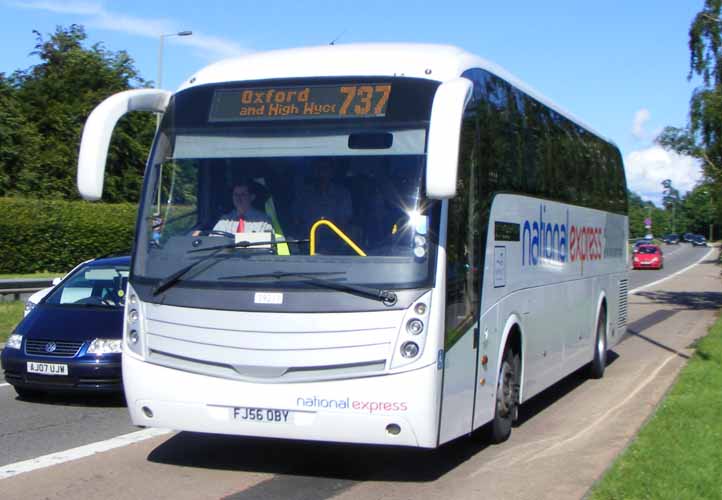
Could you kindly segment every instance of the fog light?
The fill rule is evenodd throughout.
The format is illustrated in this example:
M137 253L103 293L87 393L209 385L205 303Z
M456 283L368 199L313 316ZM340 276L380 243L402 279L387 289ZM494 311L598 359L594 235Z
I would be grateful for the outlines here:
M134 322L138 320L139 315L137 310L135 309L131 309L128 314L128 318L130 322Z
M426 304L422 303L418 303L415 307L415 312L420 315L424 315L426 312L427 308Z
M420 235L416 235L414 238L414 245L417 246L424 246L426 243L426 239L425 237Z
M135 294L131 294L130 297L130 304L134 305L137 304L137 296Z
M422 321L415 318L410 320L407 324L407 331L413 335L419 335L424 330L424 325Z
M143 412L146 417L150 419L151 417L152 419L154 415L152 411L149 407L145 406L143 406L142 409Z
M400 426L397 424L393 423L388 425L387 424L386 429L387 433L394 436L399 434L401 430Z
M401 353L403 357L408 358L412 358L418 355L419 351L419 346L414 342L405 342L401 347Z
M137 344L137 343L139 339L138 332L135 330L131 330L129 334L129 339L132 344Z

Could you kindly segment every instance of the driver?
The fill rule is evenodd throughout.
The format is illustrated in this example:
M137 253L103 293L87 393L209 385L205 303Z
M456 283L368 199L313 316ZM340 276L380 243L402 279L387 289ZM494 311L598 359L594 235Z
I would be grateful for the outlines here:
M255 196L251 191L249 181L242 181L233 186L232 197L234 209L227 213L223 214L213 228L214 231L221 231L229 233L243 233L272 232L272 228L271 219L264 213L256 209L251 206Z

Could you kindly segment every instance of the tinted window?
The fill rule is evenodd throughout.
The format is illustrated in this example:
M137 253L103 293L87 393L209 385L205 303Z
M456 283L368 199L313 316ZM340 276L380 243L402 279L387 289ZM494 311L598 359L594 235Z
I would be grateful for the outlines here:
M478 129L473 114L469 114L463 121L457 181L457 195L449 201L447 236L447 275L445 346L446 350L459 338L473 326L478 318L480 299L480 273L482 266L482 234L485 235L488 218L483 215L480 209Z
M462 75L474 81L473 111L479 125L480 163L482 190L487 193L500 192L513 192L623 214L627 213L627 203L625 179L621 157L618 149L494 75L480 69L468 70Z

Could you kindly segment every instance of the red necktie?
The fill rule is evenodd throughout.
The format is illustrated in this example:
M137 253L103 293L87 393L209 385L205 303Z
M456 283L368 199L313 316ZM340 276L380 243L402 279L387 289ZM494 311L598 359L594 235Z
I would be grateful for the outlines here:
M238 226L236 231L237 233L241 233L244 232L245 227L245 223L243 218L241 217L240 216Z

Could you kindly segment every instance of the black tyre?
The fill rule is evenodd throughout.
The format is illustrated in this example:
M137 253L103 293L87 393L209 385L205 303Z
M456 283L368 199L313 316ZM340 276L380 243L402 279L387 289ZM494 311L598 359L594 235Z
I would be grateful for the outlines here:
M607 361L607 341L606 326L607 320L606 309L601 309L597 324L597 329L594 347L594 358L590 365L589 374L591 378L598 379L603 377Z
M43 392L38 390L23 388L15 386L14 388L17 394L21 399L28 400L32 400L37 398L43 395Z
M520 380L520 374L521 364L519 355L515 353L507 346L505 350L499 372L497 384L497 394L494 417L489 427L489 438L494 443L500 443L508 439L510 435L513 422L517 419L518 413L518 400Z

